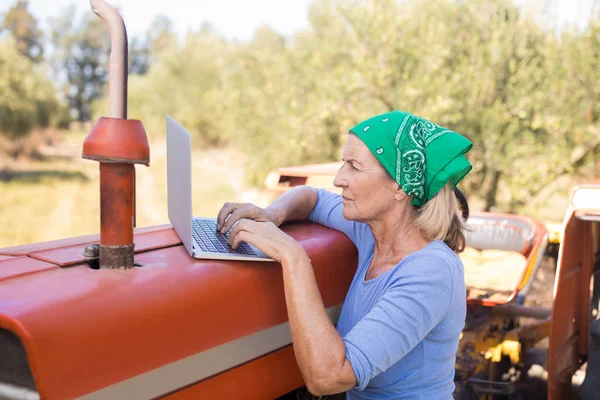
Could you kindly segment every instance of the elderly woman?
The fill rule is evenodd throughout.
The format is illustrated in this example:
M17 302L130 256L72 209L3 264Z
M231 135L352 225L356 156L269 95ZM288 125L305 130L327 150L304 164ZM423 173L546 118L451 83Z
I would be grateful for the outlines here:
M471 166L464 155L472 144L462 136L409 113L394 111L367 120L351 129L343 153L343 165L334 180L334 185L342 190L341 196L305 186L290 190L265 209L247 204L227 203L218 215L218 228L224 233L231 228L230 245L235 248L242 241L250 242L282 265L289 320L296 358L308 389L314 395L334 394L346 391L346 399L452 399L455 355L466 314L465 288L462 264L456 253L464 248L463 224L452 189L470 171ZM308 219L342 232L353 241L359 252L358 268L347 294L336 329L328 319L307 254L297 242L277 227L285 221Z

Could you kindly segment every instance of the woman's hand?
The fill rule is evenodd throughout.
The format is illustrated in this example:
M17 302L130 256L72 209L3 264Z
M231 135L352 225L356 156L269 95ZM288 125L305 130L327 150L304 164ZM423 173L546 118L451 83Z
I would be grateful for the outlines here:
M236 224L240 219L247 219L259 222L271 222L278 227L282 222L278 220L278 216L272 211L268 209L264 209L250 203L225 203L224 205L218 214L217 221L217 229L220 233L224 234Z
M252 244L264 253L270 258L280 263L284 260L291 260L297 257L304 257L308 258L305 251L299 243L280 229L272 222L259 222L249 219L241 219L232 228L229 239L229 245L235 250L241 241Z

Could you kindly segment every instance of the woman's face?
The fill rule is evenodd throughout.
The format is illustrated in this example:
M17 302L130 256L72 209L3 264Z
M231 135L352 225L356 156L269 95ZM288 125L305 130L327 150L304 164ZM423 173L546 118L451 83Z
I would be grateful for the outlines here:
M349 134L344 149L342 159L344 163L334 179L334 186L342 188L343 206L343 215L345 219L366 222L382 217L384 213L394 206L398 186L363 142L355 134Z

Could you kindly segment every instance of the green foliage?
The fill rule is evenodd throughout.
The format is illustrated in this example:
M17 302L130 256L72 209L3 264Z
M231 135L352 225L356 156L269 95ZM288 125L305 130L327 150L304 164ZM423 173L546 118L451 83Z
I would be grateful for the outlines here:
M160 13L152 22L144 38L138 38L134 37L129 44L129 74L143 75L146 74L151 64L156 62L157 58L164 52L178 44L173 29L173 22L168 18Z
M62 15L55 19L52 23L52 32L51 37L55 50L53 56L54 66L58 76L66 78L63 94L68 101L70 107L77 115L77 120L81 122L88 121L91 113L90 106L93 101L101 97L104 93L104 86L108 79L108 62L110 46L110 37L106 26L102 20L94 15L89 15L78 22L76 16L76 9L72 6Z
M19 52L12 38L0 42L0 94L0 135L5 135L14 138L26 135L35 127L46 127L52 122L55 115L60 109L60 105L56 97L56 90L43 71L34 65L32 61Z
M161 56L159 55L177 44L172 21L167 17L165 15L159 14L152 22L147 32L145 40L149 48L149 52L155 57Z
M10 8L5 16L1 26L10 32L15 39L17 48L20 53L35 62L39 62L43 60L43 32L37 27L37 22L33 16L28 10L28 0L18 0L14 6Z
M128 53L129 68L128 70L130 75L143 75L147 73L150 63L150 51L147 43L139 39L134 37L129 43L129 55Z
M130 78L129 116L142 119L150 136L164 136L164 118L167 113L179 120L197 136L195 142L204 145L232 145L248 153L247 169L253 183L261 183L267 171L273 167L338 159L349 128L367 117L393 109L408 110L464 134L475 143L469 157L475 168L461 186L467 193L483 197L484 208L520 211L560 176L583 170L598 162L600 151L600 68L600 20L593 20L584 31L566 31L560 34L527 18L512 0L471 0L467 1L425 0L323 0L312 4L309 15L310 27L291 38L284 38L268 27L260 28L250 42L227 41L209 27L190 33L182 44L174 42L172 36L166 35L169 45L155 38L152 55L154 60L145 76ZM170 23L163 21L161 32L169 32ZM106 109L106 101L97 105L97 113Z
M193 131L202 133L197 144L210 145L223 145L227 140L221 127L226 122L219 120L220 115L224 117L223 93L218 71L226 66L225 59L226 55L225 42L220 36L205 32L200 34L190 34L184 46L173 44L168 51L161 53L160 63L152 65L146 76L129 76L128 118L142 119L149 137L164 135L165 117L168 113ZM105 98L93 105L96 115L106 115L108 108L108 99Z

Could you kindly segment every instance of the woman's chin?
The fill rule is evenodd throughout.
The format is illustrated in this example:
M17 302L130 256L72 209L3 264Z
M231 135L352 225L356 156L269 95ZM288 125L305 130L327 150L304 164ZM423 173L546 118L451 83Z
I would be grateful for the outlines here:
M343 207L342 216L347 220L354 220L355 216L355 213L349 207L344 205Z

